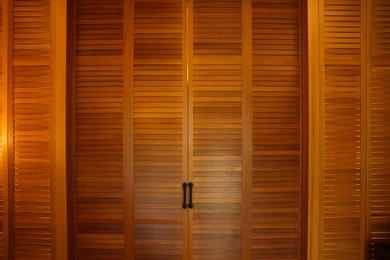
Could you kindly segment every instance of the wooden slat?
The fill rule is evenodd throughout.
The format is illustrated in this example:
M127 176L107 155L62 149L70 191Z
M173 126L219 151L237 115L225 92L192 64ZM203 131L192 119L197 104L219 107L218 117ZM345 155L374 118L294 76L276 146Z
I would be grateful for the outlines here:
M290 0L280 1L256 0L252 2L253 90L253 147L252 208L252 259L301 259L301 230L303 178L302 157L303 153L302 142L302 101L303 95L301 63L302 58L300 22L301 10L300 1Z
M190 96L192 101L189 105L192 112L188 117L192 117L190 125L193 131L192 138L192 177L194 184L194 201L195 205L192 211L192 259L239 259L241 254L241 218L242 132L242 44L241 1L233 0L228 1L212 0L193 0L192 37L193 61L190 67Z
M364 198L362 182L362 167L364 160L362 152L362 133L363 129L362 106L363 91L361 83L362 72L361 61L361 21L361 5L360 0L344 0L340 1L326 0L323 7L324 17L324 61L325 88L323 96L325 105L324 120L324 144L323 201L322 217L323 225L322 233L323 237L322 252L322 259L333 259L338 258L342 255L343 259L363 259L364 257L361 253L361 232L365 232L361 226L362 202Z
M124 214L123 129L123 1L119 0L96 1L84 0L75 1L75 30L74 34L76 55L74 76L75 82L73 93L74 154L73 181L74 189L74 218L75 232L73 239L75 248L74 257L78 259L124 259Z
M51 72L50 59L51 49L50 26L50 0L41 0L39 1L13 1L13 35L8 37L13 37L13 131L14 138L13 149L14 220L13 233L14 259L51 259L53 254L52 247L52 211L51 206L52 200L51 195L52 153L53 145L51 141L53 123L51 121Z
M370 52L371 66L369 69L371 76L370 80L371 84L371 141L371 177L371 188L370 192L371 202L371 214L368 218L371 225L370 236L370 242L375 243L390 243L390 162L389 158L390 148L390 119L389 115L390 107L390 43L389 34L390 22L389 18L390 14L390 3L384 1L372 0L371 22L369 25L371 29L371 36L370 40L371 46Z
M134 5L134 34L128 36L133 38L133 71L127 73L132 73L133 101L133 129L131 133L134 144L133 151L134 157L133 161L134 185L133 195L134 201L134 259L182 259L185 243L183 232L186 228L185 223L186 210L182 210L182 182L186 180L186 130L184 122L186 87L185 63L186 55L182 55L185 27L183 14L185 10L184 0L162 1L149 1L135 0Z

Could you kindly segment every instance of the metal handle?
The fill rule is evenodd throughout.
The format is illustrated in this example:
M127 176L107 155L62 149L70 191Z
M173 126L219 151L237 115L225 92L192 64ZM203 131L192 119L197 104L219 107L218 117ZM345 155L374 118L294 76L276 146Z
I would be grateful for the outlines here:
M183 201L182 208L185 209L187 208L186 199L187 201L186 196L186 192L187 184L185 181L183 184L182 182L183 192Z
M188 184L189 188L189 201L188 208L193 208L194 204L193 206L192 199L192 192L194 184L191 182Z

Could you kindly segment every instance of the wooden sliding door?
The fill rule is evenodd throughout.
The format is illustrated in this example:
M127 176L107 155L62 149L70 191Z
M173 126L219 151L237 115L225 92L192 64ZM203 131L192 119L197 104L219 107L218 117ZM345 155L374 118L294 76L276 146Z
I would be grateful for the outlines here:
M304 213L304 66L302 20L304 9L299 0L264 1L216 0L141 0L129 1L115 0L94 2L89 0L76 0L74 4L73 30L72 97L72 163L74 259L264 259L304 259L303 227ZM189 207L189 183L191 183L193 207Z

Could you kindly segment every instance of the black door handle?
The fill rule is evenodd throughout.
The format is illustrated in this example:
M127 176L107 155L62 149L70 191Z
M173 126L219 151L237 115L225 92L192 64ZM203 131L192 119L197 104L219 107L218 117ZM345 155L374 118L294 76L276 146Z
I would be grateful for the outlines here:
M183 184L182 182L183 192L183 201L182 208L185 209L187 208L186 199L187 201L186 196L186 192L187 184L185 181Z
M191 182L188 184L189 188L189 201L188 208L193 208L192 197L192 192L194 184Z

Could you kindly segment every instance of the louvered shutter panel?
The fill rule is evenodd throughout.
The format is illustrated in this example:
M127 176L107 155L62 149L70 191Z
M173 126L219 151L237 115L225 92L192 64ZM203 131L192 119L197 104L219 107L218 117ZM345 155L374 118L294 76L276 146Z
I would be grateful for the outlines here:
M185 55L183 55L183 32L185 27L183 13L185 14L185 1L179 0L156 1L152 0L135 0L134 5L134 34L128 36L133 38L133 71L125 72L133 75L132 89L133 129L132 133L125 133L133 135L133 175L134 189L133 193L134 203L134 253L136 259L182 259L183 249L186 210L182 210L182 182L186 180L186 137L184 101L186 97Z
M191 104L189 103L192 118L189 125L193 132L189 135L192 145L190 160L192 164L192 172L190 176L194 183L194 207L190 224L192 236L192 251L193 259L239 259L241 251L241 208L242 138L242 48L241 1L237 0L222 1L218 0L193 0L193 37L193 57L189 88Z
M369 25L371 29L371 68L369 68L371 72L371 112L371 151L371 214L370 218L371 226L371 231L370 242L377 243L390 243L390 161L389 157L390 151L390 54L390 38L388 37L390 25L390 3L386 1L372 0L371 24Z
M362 135L363 127L362 110L361 59L361 11L360 0L343 0L339 1L327 0L324 4L323 30L324 62L324 91L323 96L324 104L324 151L322 179L323 187L322 199L323 205L321 218L323 223L322 234L322 259L363 259L361 252L361 232L365 232L361 228L361 204L363 199L362 172L363 159L362 150Z
M75 49L76 53L74 74L75 78L73 93L74 154L73 160L74 210L74 234L75 259L124 259L124 199L123 140L123 1L119 0L79 0L75 3Z
M301 63L303 56L301 52L301 6L299 0L283 0L279 1L265 0L254 0L252 4L253 91L253 162L252 185L252 232L251 236L252 254L252 259L300 259L302 230L301 223L302 214L303 170L302 166L303 152L302 144L303 132L302 110L303 88L302 70Z
M51 185L52 138L51 107L50 101L51 93L51 78L50 55L51 51L50 36L50 1L46 0L38 1L14 1L13 6L13 94L13 123L13 156L13 165L9 166L13 169L12 181L13 185L13 199L14 213L12 223L14 239L14 259L51 259L53 253L51 246L52 242Z

